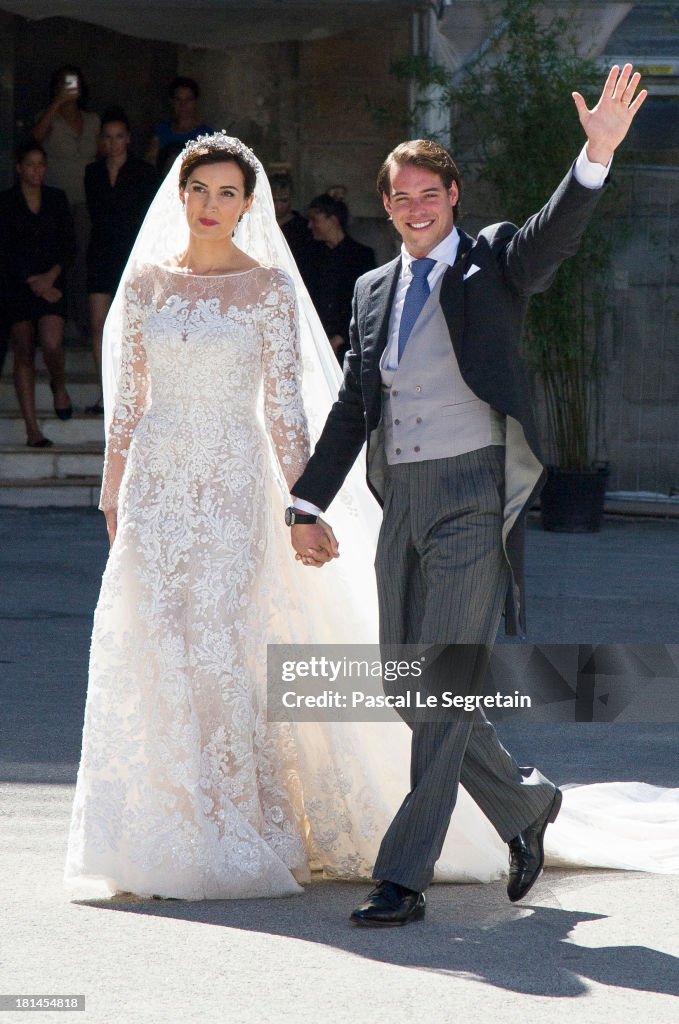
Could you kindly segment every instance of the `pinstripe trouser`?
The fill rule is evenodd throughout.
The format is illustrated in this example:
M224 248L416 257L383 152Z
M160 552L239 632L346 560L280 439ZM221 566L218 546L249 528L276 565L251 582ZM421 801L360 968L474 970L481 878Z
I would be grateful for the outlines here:
M375 562L379 603L381 644L484 644L490 646L495 642L509 579L509 568L503 551L501 534L504 479L504 447L492 446L455 457L392 466L387 468L384 513ZM555 786L533 768L520 768L501 744L494 729L480 709L471 712L460 709L446 721L408 722L412 729L411 788L382 841L373 875L422 892L429 884L445 838L460 781L506 842L538 817L552 800Z

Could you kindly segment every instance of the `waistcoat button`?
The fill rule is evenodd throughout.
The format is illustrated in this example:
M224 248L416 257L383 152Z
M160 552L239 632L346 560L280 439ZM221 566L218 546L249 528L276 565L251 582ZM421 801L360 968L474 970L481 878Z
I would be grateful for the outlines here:
M396 426L400 425L400 420L395 418L394 423Z
M400 455L401 454L401 450L400 448L396 448L395 451L396 455Z
M420 446L415 446L414 449L415 452L418 453L420 452Z
M416 393L420 393L422 389L419 385L415 387L415 391Z
M392 393L393 398L394 397L397 397L399 393L399 391L398 390L394 390Z

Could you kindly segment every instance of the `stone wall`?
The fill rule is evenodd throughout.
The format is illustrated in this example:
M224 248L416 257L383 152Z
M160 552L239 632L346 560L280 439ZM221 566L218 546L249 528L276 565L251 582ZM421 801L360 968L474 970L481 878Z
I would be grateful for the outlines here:
M604 332L604 413L602 425L602 455L611 462L610 489L679 493L679 260L676 255L676 236L679 223L679 168L639 167L620 169L617 174L621 203L616 215L616 248L611 279L609 313Z
M391 24L389 34L379 26L312 41L241 45L219 52L141 40L83 23L60 18L34 22L0 13L0 88L1 94L0 177L5 185L11 180L11 106L20 132L27 129L46 102L50 71L66 61L82 65L91 87L90 108L101 111L108 103L122 103L134 124L137 148L141 150L152 124L167 112L166 84L178 72L198 78L203 91L201 110L210 125L226 128L252 145L265 164L289 164L296 182L298 207L332 184L346 185L354 235L374 247L381 262L398 249L374 188L375 173L385 154L406 132L396 116L407 108L406 88L395 81L389 70L391 61L409 51L409 22L405 16ZM617 168L620 202L614 215L618 249L611 278L609 310L603 329L604 403L600 426L599 456L611 462L611 489L647 490L668 493L679 488L679 266L671 242L679 213L679 170L675 168ZM462 227L471 232L502 216L488 191L477 184L473 167L464 168ZM379 122L373 113L376 107L387 108L390 116Z
M382 30L349 32L321 40L234 47L223 53L188 48L180 51L179 70L198 79L204 94L203 111L210 124L226 128L250 143L265 164L284 163L290 166L296 186L296 205L303 208L312 197L334 184L345 184L352 218L351 233L374 247L380 260L389 259L396 247L374 185L378 167L386 154L403 136L395 117L379 123L370 106L388 105L392 111L406 108L406 91L389 72L391 61L409 50L409 24L405 17L386 40Z
M15 129L18 136L28 132L39 113L49 103L49 82L52 71L63 64L72 63L81 67L90 89L89 108L100 113L108 105L121 105L126 110L133 127L135 149L143 152L151 128L167 111L167 84L177 72L177 47L173 44L138 39L81 22L63 18L30 21L17 17L12 19L12 32L14 47L14 103Z
M231 131L249 143L265 163L289 164L297 187L296 205L304 207L310 198L334 184L345 184L352 218L351 233L375 247L380 260L389 258L397 247L374 189L375 174L384 155L404 134L397 117L406 109L407 91L389 72L391 61L409 52L410 22L403 12L390 28L388 39L381 27L358 29L320 40L240 45L222 52L143 40L63 17L34 21L2 14L0 53L0 80L6 112L14 108L13 126L10 113L4 140L25 134L47 102L51 70L67 62L81 66L90 87L89 108L101 112L108 104L121 104L129 114L134 130L134 149L143 152L152 124L168 113L167 84L176 73L197 78L202 88L201 113L210 126ZM9 183L12 171L11 144L0 150L0 174ZM388 116L380 122L372 109L378 107L388 108Z
M598 438L596 458L610 463L609 490L651 491L662 494L679 493L679 264L674 243L679 227L679 168L642 166L626 167L617 161L612 174L614 192L605 215L614 246L611 270L606 283L606 311L599 338L602 373L602 399L598 424L592 424ZM488 186L477 179L478 167L463 164L462 227L473 235L485 224L507 218ZM544 453L548 452L546 421L537 386L535 392Z

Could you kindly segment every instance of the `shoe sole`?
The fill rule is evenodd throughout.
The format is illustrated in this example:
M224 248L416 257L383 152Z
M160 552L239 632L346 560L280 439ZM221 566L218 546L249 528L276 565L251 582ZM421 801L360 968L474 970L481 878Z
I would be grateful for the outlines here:
M544 863L544 837L548 824L553 823L556 819L561 808L562 800L562 792L557 788L548 815L540 834L540 839L542 854L540 864L535 876L526 889L522 892L520 896L513 898L509 897L511 903L516 903L525 898L543 873Z
M372 919L365 919L357 918L352 915L349 921L354 925L360 927L373 927L378 928L403 926L413 921L424 919L426 907L422 907L417 909L405 919L396 921L383 921Z

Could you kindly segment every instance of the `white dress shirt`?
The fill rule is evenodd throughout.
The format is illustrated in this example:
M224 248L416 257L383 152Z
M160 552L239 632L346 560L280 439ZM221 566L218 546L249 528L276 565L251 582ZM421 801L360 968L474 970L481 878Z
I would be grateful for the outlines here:
M396 369L398 365L398 336L405 297L412 278L411 265L415 258L407 252L403 244L401 250L401 269L390 316L388 340L382 363L388 369ZM455 226L452 231L427 254L428 258L435 259L436 263L427 276L430 292L445 272L455 261L459 243L459 234ZM585 143L576 161L574 169L574 177L584 188L597 189L602 187L610 168L610 163L605 167L601 164L592 162L587 156ZM317 515L321 514L321 510L303 499L295 498L294 507L302 511Z

